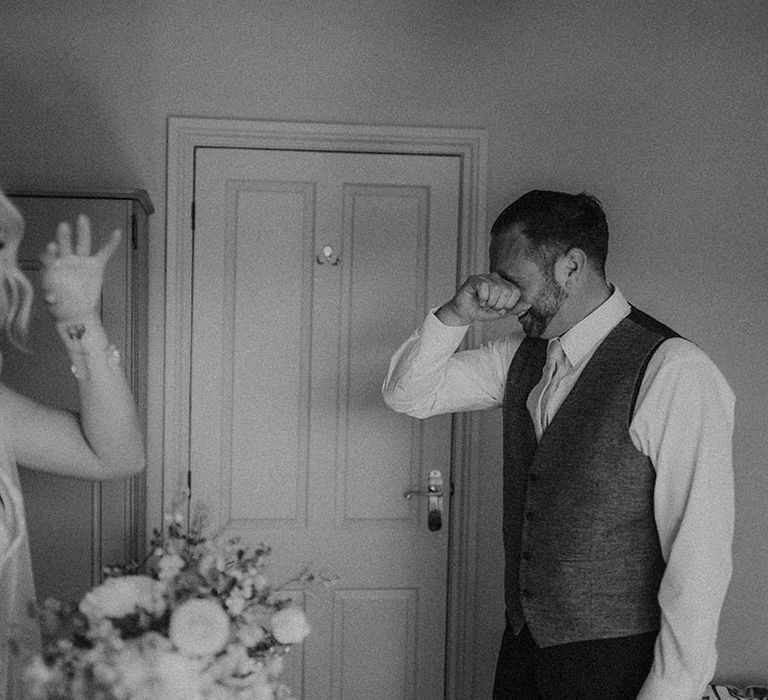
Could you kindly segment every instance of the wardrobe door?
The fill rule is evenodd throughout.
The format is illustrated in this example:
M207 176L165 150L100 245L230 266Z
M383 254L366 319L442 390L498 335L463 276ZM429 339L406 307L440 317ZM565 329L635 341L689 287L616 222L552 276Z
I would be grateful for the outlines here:
M78 410L77 383L70 371L70 361L42 298L40 256L62 220L73 224L80 213L90 216L93 232L93 251L102 245L117 227L123 231L121 242L106 269L101 304L102 320L110 340L120 351L123 366L144 418L146 389L146 238L148 217L153 207L143 191L122 195L21 192L9 193L25 220L25 234L19 252L19 265L34 287L35 294L26 354L2 339L2 381L19 392L44 403L69 410ZM19 468L27 516L34 573L38 599L53 597L64 600L76 600L101 580L103 565L134 560L142 556L144 536L144 476L98 483Z

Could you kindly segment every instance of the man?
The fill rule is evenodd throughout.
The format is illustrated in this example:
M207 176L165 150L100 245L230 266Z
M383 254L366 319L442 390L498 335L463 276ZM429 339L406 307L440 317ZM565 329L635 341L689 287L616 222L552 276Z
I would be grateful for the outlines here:
M627 303L620 291L605 280L608 227L599 201L588 195L533 190L512 203L496 220L491 230L490 273L471 276L394 355L382 393L392 409L420 418L443 413L502 407L504 415L504 519L506 626L497 665L493 698L515 700L567 698L590 699L699 700L715 669L718 619L732 571L733 485L731 446L735 397L720 372L698 347ZM474 350L455 352L471 322L499 319L516 314L524 335L511 335Z

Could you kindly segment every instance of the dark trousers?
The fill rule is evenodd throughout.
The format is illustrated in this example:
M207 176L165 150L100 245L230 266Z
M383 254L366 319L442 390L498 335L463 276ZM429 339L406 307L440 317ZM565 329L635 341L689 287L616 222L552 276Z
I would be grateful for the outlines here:
M497 665L493 700L633 700L637 695L652 666L656 632L617 638L584 641L541 648L536 645L526 625L517 637L507 625L502 642Z

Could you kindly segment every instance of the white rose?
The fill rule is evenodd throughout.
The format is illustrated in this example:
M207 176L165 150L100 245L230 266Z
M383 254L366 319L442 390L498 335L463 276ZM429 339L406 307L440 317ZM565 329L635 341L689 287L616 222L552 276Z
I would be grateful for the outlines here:
M302 642L310 632L310 628L305 614L302 609L295 606L290 606L279 611L272 616L271 622L272 632L275 638L282 644L294 644Z
M214 601L207 599L192 599L183 603L172 612L169 628L169 638L181 653L187 656L203 656L216 653L223 649L229 637L229 618L222 608Z
M153 614L161 614L165 609L165 601L163 595L164 585L147 576L137 575L109 578L102 584L86 594L79 606L82 613L86 615L89 619L96 620L103 618L119 618L136 612L139 608Z

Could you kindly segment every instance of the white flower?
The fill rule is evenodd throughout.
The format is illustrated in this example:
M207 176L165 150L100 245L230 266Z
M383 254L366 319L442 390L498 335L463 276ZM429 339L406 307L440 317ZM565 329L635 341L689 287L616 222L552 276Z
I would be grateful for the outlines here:
M229 637L229 618L222 608L215 601L208 599L192 599L183 603L173 611L170 622L169 631L169 636L172 642L182 654L193 657L214 654L220 651L225 645Z
M229 576L239 583L243 581L247 574L245 572L238 568L237 563L231 563L228 567L226 572L228 576Z
M271 622L272 632L275 638L282 644L294 644L302 642L310 632L310 628L305 614L303 610L295 606L289 606L275 613L272 617Z
M120 683L120 671L112 664L103 659L97 658L92 661L93 677L99 682L107 685L110 687L114 687Z
M147 576L134 575L109 578L102 584L86 594L79 606L82 613L90 619L95 620L102 618L119 618L136 612L139 608L153 614L161 614L165 609L165 601L163 597L164 585Z
M116 655L113 662L118 679L115 683L114 688L118 697L134 697L142 686L146 685L151 677L149 673L147 661L141 653L140 647L135 643L126 646L120 653ZM98 678L102 678L104 670L100 669Z
M87 635L91 640L99 640L103 642L108 642L113 648L119 648L122 644L119 632L110 619L106 618L91 618L89 621L89 627Z
M120 680L113 685L117 696L138 700L201 700L199 666L196 661L166 647L161 638L147 638L146 643L137 642L125 648L115 659L115 668Z
M161 654L155 665L155 683L160 692L155 692L151 697L166 700L196 700L202 697L200 689L199 669L195 662L179 653L173 652L166 652Z
M266 634L262 626L255 622L250 622L238 628L236 634L237 638L245 647L249 648L253 647L265 638Z
M253 579L250 575L245 577L239 586L240 591L245 600L249 600L253 597L254 589L254 584Z
M270 655L265 662L265 671L269 677L276 678L283 674L284 666L284 657L281 655Z
M34 698L46 698L46 686L55 676L53 670L46 665L41 657L37 656L24 672L25 687L28 693Z
M198 566L198 570L201 575L206 576L214 567L216 563L216 557L212 553L208 552L201 558Z
M90 643L86 648L75 647L73 634L63 627L64 636L51 645L51 659L38 657L25 681L40 700L61 689L69 697L95 697L103 692L117 700L294 700L287 688L278 682L283 670L283 654L287 646L301 642L310 630L304 611L289 600L275 599L264 571L269 548L242 547L237 539L211 541L201 536L202 527L192 530L193 538L184 534L184 519L177 512L165 517L169 536L161 540L158 532L153 544L156 548L147 565L156 579L145 576L112 577L86 595L79 607L89 620L85 633ZM202 597L182 602L195 591ZM65 611L61 605L53 611L58 615ZM136 624L124 617L136 616Z
M166 554L159 559L158 566L158 576L160 580L169 581L173 579L182 569L185 563L183 558L177 554Z
M242 592L238 590L236 590L226 598L225 604L231 615L236 616L240 615L243 611L246 604L246 600Z

